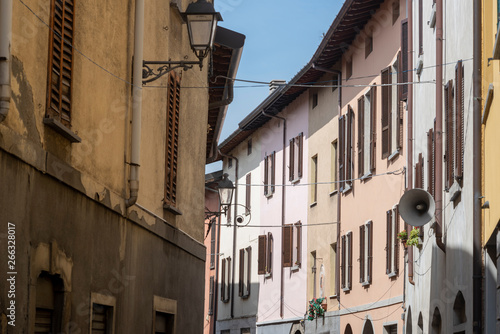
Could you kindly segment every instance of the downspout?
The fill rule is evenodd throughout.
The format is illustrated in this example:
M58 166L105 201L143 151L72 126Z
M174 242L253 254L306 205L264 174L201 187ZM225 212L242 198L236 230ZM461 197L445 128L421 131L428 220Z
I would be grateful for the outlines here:
M413 189L413 116L413 84L408 84L408 100L407 107L408 111L407 144L408 149L407 158L407 164L408 168L406 169L408 181L408 190ZM408 8L408 64L413 67L413 0L408 0L407 10ZM410 284L415 285L413 278L414 276L413 258L414 260L414 247L408 247L408 280ZM406 69L408 74L408 82L413 82L413 71Z
M138 198L139 184L140 151L141 129L142 97L142 79L143 57L144 16L144 0L136 0L135 5L134 55L133 64L133 93L131 143L130 174L130 197L124 201L127 208L135 204Z
M481 138L481 110L481 77L482 73L481 62L482 57L481 42L481 35L482 31L481 20L481 0L474 0L473 6L474 24L473 30L474 34L473 41L473 133L473 231L473 333L481 333L482 327L482 264L481 231Z
M443 105L442 107L443 91L442 87L443 79L442 67L443 51L443 0L436 0L436 123L435 138L436 142L435 147L435 171L436 175L435 184L435 199L436 209L435 207L436 216L435 233L437 246L444 252L446 252L446 247L442 240L443 195L443 168L442 159L443 155L442 140L443 127L442 123L443 115Z
M10 77L11 48L12 30L12 0L0 0L0 122L4 121L9 111L10 107L11 92Z
M269 117L278 119L283 121L283 152L282 175L282 194L281 223L282 227L281 232L282 233L281 237L281 241L282 245L281 249L285 249L283 247L284 237L283 233L284 233L283 227L285 226L285 194L286 196L285 188L286 180L285 176L286 172L286 161L285 157L286 141L286 119L282 117L274 115L267 114L266 112L262 111L262 115ZM280 317L283 318L284 316L284 268L282 264L281 266L280 289Z
M236 253L237 227L236 229L235 219L237 215L237 206L235 206L235 211L233 216L233 236L232 259L231 288L231 293L230 297L231 303L231 318L234 318L234 299L235 273ZM230 158L235 160L235 180L234 184L235 188L235 204L239 203L238 202L238 176L239 162L237 158L231 155L227 155L218 150L219 154L224 157Z

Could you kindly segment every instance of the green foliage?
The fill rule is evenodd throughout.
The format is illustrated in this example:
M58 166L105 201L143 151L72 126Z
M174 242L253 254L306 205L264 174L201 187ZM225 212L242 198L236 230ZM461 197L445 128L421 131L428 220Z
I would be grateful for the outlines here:
M419 229L417 228L413 228L410 233L410 235L406 243L409 246L418 246L419 244Z
M326 299L324 298L315 298L310 301L309 302L308 316L308 320L312 320L320 316L324 316L325 311L322 306L322 302Z

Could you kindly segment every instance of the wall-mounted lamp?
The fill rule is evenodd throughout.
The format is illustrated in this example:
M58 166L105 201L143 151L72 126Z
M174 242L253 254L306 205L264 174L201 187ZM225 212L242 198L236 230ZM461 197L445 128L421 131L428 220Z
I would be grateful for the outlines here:
M210 219L221 216L221 215L226 213L227 209L231 204L233 195L235 188L232 181L228 179L228 174L224 173L221 180L220 180L217 185L220 207L218 212L214 212L207 210L205 212L205 219Z
M195 65L200 65L200 71L203 65L203 60L208 54L212 48L218 21L222 21L222 17L220 13L216 12L213 5L205 0L198 0L194 3L189 4L185 12L181 14L187 24L188 33L191 47L196 56L198 57L199 61L143 61L143 85L156 80L171 71L178 68L182 68L186 70L191 68ZM147 65L154 65L159 66L155 69Z

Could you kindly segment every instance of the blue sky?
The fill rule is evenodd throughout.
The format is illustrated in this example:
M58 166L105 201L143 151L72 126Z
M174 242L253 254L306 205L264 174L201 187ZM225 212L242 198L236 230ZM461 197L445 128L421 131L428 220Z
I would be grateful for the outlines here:
M267 82L276 79L290 80L310 60L328 29L335 18L344 1L337 0L215 0L215 7L222 15L224 21L218 25L246 35L245 44L237 76L238 79L261 81ZM238 123L256 107L269 93L269 87L236 88L240 86L249 86L249 84L236 82L234 99L228 110L219 143L221 142L237 129ZM220 164L207 168L207 172L222 168Z

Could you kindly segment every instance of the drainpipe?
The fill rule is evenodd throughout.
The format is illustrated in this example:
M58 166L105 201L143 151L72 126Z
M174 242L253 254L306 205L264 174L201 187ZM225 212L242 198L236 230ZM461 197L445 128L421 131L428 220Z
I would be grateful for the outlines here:
M130 197L124 202L127 208L135 204L137 200L139 188L140 147L141 133L142 92L142 79L143 57L144 16L144 0L135 0L135 7L134 55L133 64L133 94L132 117L131 144L130 175Z
M408 190L413 189L413 85L409 84L408 87L408 101L407 105L408 113L407 136L407 164L408 168L406 169L408 181ZM409 0L407 5L408 15L408 63L413 67L413 1ZM408 280L411 285L416 285L413 279L414 275L413 259L414 261L414 247L408 247ZM408 82L413 82L413 71L408 69Z
M4 121L9 111L10 107L11 92L10 79L11 46L12 32L12 0L0 0L0 122Z
M474 23L473 62L473 161L473 259L473 333L481 333L482 325L482 292L481 288L482 280L481 226L481 163L481 132L482 128L481 123L481 77L482 73L481 64L482 55L481 51L481 35L482 31L481 20L481 0L474 0L473 7Z
M443 115L443 105L442 107L443 91L442 87L443 79L442 69L443 49L443 0L436 0L436 124L435 137L436 143L435 154L436 158L435 167L436 176L435 183L436 222L435 227L435 233L437 246L444 252L446 252L446 247L442 240L443 194L443 168L442 159L443 155L442 140L443 127L442 123Z
M283 121L283 152L282 175L282 193L281 224L283 228L285 225L285 194L286 196L285 187L286 181L285 177L286 173L286 161L285 157L286 141L286 119L282 117L274 115L267 114L266 112L262 111L262 115L269 117L278 119ZM284 268L282 264L281 266L280 289L280 317L283 318L284 316ZM284 231L282 227L281 233L282 231L282 236L281 240L282 244L281 247L283 250L284 234L283 236Z
M237 215L237 206L235 205L235 211L232 217L233 221L233 233L232 262L231 285L231 293L230 297L231 303L231 318L234 318L234 299L235 274L236 252L237 230L236 226L235 219ZM218 150L219 154L224 157L230 158L235 160L235 180L234 185L236 190L235 193L235 204L238 203L238 180L239 175L238 172L239 166L239 162L237 158L231 155L227 155Z

